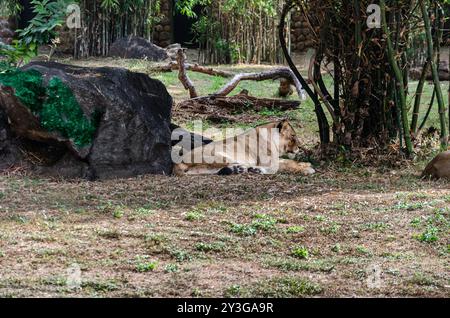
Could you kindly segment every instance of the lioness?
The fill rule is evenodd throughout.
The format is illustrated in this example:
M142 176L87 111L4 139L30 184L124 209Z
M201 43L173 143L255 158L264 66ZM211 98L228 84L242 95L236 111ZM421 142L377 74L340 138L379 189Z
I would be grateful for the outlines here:
M211 143L194 149L181 157L181 162L176 164L174 168L174 174L179 175L191 175L212 174L227 175L247 173L270 174L278 172L283 172L300 173L306 175L314 174L315 172L310 163L302 163L292 160L279 158L284 156L293 157L300 151L300 144L293 128L287 120L284 120L259 126L240 135L216 142Z
M450 180L450 151L448 151L440 154L428 164L422 174L422 178L431 178L436 179L445 178Z

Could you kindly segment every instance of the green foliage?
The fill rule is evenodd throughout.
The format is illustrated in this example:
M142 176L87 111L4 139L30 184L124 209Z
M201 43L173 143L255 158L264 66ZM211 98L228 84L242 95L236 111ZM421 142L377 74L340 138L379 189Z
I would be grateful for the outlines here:
M39 45L47 44L57 36L56 28L63 25L65 14L68 3L74 1L62 0L55 1L47 0L32 0L31 3L33 6L33 12L35 16L30 22L27 28L18 31L20 42L29 45L33 43Z
M169 251L170 255L178 262L192 261L192 256L187 252L182 250L173 250Z
M275 226L278 222L276 219L271 216L263 214L257 214L254 216L255 220L252 224L253 227L258 230L267 231L271 230L275 228Z
M28 63L32 58L36 56L37 50L38 47L36 43L32 43L27 45L22 42L18 40L13 40L13 45L7 45L0 42L0 56L5 56L9 64L13 65L17 65L19 66L23 63Z
M219 57L225 60L228 56L229 58L231 63L235 63L238 61L239 57L239 46L226 40L221 38L217 38L213 44Z
M179 271L179 268L177 264L167 264L165 267L165 272L170 273L175 273Z
M438 208L434 210L434 214L425 218L415 218L409 223L415 228L422 228L422 232L414 235L414 238L421 242L428 243L434 243L439 241L439 237L440 233L447 233L450 228L450 221L449 216L450 208Z
M194 10L197 5L209 5L211 4L211 0L176 0L175 3L175 7L178 12L191 18L195 18L198 16L197 15Z
M26 63L32 58L37 56L39 46L49 44L58 36L56 28L63 25L67 5L74 1L68 0L59 0L55 1L47 0L32 0L31 4L33 8L34 17L26 28L22 30L16 30L19 39L14 40L12 45L0 45L0 56L6 56L10 64L20 65ZM14 6L14 1L12 1L10 10L20 11L20 7Z
M251 236L257 234L258 231L266 232L275 229L275 226L279 221L271 216L264 214L255 214L254 217L255 220L249 224L231 224L230 232L243 236Z
M216 21L212 21L207 15L203 15L192 25L192 29L191 30L194 35L194 40L198 41L200 43L206 43L208 39L208 31L211 29L216 30L214 29L218 29L218 22Z
M22 8L18 0L2 0L0 3L0 16L6 16L4 17L10 16L14 16L20 12Z
M139 272L146 272L153 271L155 270L157 266L157 262L145 262L141 263L138 263L136 266L136 271Z
M153 271L155 270L158 264L158 262L149 260L149 256L147 255L137 255L135 259L135 269L136 271L141 273Z
M230 230L233 233L244 236L251 236L256 234L257 232L256 228L254 227L250 224L232 224Z

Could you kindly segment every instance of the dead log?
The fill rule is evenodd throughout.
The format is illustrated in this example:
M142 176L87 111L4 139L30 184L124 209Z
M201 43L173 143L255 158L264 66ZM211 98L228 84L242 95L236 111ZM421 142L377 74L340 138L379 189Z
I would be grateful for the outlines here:
M280 79L280 84L279 95L282 97L287 97L293 93L291 85L295 86L298 95L303 99L304 93L300 83L289 68L280 68L259 73L247 73L235 74L230 72L218 70L210 67L205 67L198 64L190 64L185 61L184 64L184 70L186 70L224 78L231 78L233 79L214 95L227 96L236 88L241 81L248 80L261 81L273 79L272 80ZM151 71L160 72L182 71L179 67L179 62L172 61L169 64L152 68ZM185 88L188 89L184 82L182 81ZM191 84L193 88L192 81Z
M215 69L210 67L201 66L197 63L193 64L187 63L185 61L185 68L186 70L205 74L213 76L216 76L226 78L230 78L234 76L235 74L230 72L218 70ZM179 66L178 62L173 61L168 64L152 68L151 71L158 72L168 72L175 71L179 70Z
M183 85L186 90L189 90L190 96L191 98L195 98L198 97L195 87L190 79L187 74L186 70L185 59L186 61L185 50L183 49L179 49L177 55L177 62L179 66L179 75L178 77L180 81Z
M242 93L234 96L227 96L213 95L191 99L181 102L178 106L181 108L207 109L214 107L230 109L230 111L237 111L250 110L261 111L265 109L286 111L287 110L298 109L300 105L300 101L294 101L263 98L258 98Z

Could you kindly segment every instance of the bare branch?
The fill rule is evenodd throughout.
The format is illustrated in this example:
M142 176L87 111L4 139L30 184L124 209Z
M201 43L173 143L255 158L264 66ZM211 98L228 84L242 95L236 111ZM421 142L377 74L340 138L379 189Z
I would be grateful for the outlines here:
M187 75L185 62L186 58L184 51L186 50L182 49L179 49L177 53L177 60L179 67L179 75L178 77L181 82L186 90L189 90L190 96L191 98L195 98L199 96L198 95L194 86L192 82Z
M230 78L234 76L235 74L230 72L218 70L208 67L200 66L199 64L195 63L196 64L185 63L185 69L191 71L206 74L208 75L221 77L226 78ZM169 64L152 68L151 71L160 72L169 72L177 70L179 70L179 66L178 62L173 61L169 63Z
M296 88L297 92L300 97L303 97L303 91L302 87L300 83L289 68L284 67L276 69L262 72L258 73L243 73L235 75L232 80L223 87L217 92L212 95L219 96L227 96L238 86L241 81L247 80L258 81L262 81L272 79L272 80L282 78L288 79L293 83Z

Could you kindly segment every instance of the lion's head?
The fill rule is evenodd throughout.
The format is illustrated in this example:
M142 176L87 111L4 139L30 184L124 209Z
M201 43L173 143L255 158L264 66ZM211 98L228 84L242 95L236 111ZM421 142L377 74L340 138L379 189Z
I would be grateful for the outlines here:
M293 158L300 150L300 142L295 132L295 131L291 125L287 120L280 121L277 126L280 132L280 155L287 155Z

